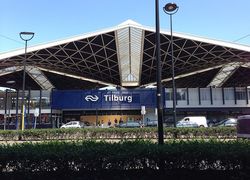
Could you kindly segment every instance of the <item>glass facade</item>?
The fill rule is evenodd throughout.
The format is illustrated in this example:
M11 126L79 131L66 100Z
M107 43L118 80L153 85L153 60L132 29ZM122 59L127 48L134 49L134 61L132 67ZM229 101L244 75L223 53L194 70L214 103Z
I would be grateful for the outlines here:
M180 101L187 100L187 89L185 88L179 88L177 89L176 90L176 98L178 102L178 100ZM172 91L173 93L172 89L168 88L165 90L165 99L167 100L171 100L173 99L173 95Z
M49 91L42 91L41 102L41 108L44 109L49 109L51 106L51 97L50 96L51 92Z
M25 91L25 97L26 111L25 124L26 128L29 127L31 128L34 124L34 122L35 118L36 118L37 122L38 125L43 124L50 123L50 97L51 91L41 91L37 90L39 91ZM22 93L21 91L16 91L8 89L4 91L0 91L0 129L3 129L3 125L4 126L8 129L16 129L18 126L18 119L20 119L21 115ZM35 113L35 110L39 112L39 116L35 117Z
M219 107L218 108L229 108L231 109L226 111L230 111L235 112L242 111L238 109L243 107L247 109L249 105L250 92L250 88L242 87L235 87L213 88L212 89L208 87L209 88L177 88L176 91L177 104L177 108L202 108L206 107L207 112L211 110L209 108ZM57 123L61 122L63 116L62 109L52 108L51 97L51 91L47 91L43 90L41 91L38 90L34 91L25 91L26 115L26 126L31 127L34 125L35 119L37 124L46 124ZM9 129L17 127L17 119L21 117L22 92L20 91L16 92L16 91L5 90L7 91L0 91L0 128L3 129L3 125L5 122ZM173 97L172 88L165 88L165 99L164 103L166 108L171 108L173 104L172 101ZM80 111L84 110L86 114L90 113L95 114L97 105L87 109L81 108L74 108ZM118 108L114 109L115 105L118 107L116 102L109 102L109 104L107 112L110 114L113 114L108 111L116 111L120 109ZM115 100L118 95L114 93L113 96L104 95L103 98L107 101ZM86 99L86 97L80 96L75 103L83 103ZM65 101L72 105L72 99L63 95L64 102ZM149 101L149 99L154 99L155 95L142 99L144 103ZM127 110L133 111L134 110L132 106L128 106ZM142 94L144 90L138 90L137 94ZM39 112L39 116L35 117L35 112ZM133 101L137 100L139 99L133 96ZM74 94L73 90L68 92L70 92ZM94 92L89 90L90 94ZM123 94L121 95L127 96L127 94ZM53 118L56 119L53 123Z
M200 88L200 96L202 101L210 101L211 99L210 92L210 88Z
M172 89L169 89L169 88L165 90L165 99L168 100L172 100L173 98L172 99L173 96Z
M222 101L223 96L222 95L222 88L212 88L212 94L213 100L218 101Z
M175 91L177 91L176 96L177 96L176 99L182 101L188 100L187 99L187 89L185 88L179 88Z
M33 109L39 108L40 100L40 91L31 91L30 94L30 108Z
M244 87L238 87L235 89L236 93L236 99L239 100L246 100L246 88Z
M5 105L5 92L0 92L0 109L4 109Z
M232 87L227 87L229 88L224 88L224 99L227 100L234 100L235 99L234 94L234 88Z

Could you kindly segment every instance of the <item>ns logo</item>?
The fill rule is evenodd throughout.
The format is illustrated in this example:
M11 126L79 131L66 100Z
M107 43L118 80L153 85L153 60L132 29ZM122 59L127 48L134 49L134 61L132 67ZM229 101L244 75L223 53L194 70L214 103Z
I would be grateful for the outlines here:
M99 100L99 97L96 95L87 95L85 98L86 101L90 101L95 102Z

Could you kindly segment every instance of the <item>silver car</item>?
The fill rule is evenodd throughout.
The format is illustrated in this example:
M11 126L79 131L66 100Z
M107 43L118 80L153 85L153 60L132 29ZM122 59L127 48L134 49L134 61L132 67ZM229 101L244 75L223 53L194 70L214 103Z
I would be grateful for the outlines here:
M118 128L119 127L122 128L139 128L143 126L138 122L133 121L129 121L124 123L119 124Z
M79 121L71 121L67 123L62 125L60 128L83 128L84 127L84 123Z
M151 120L147 122L146 125L146 126L150 126L150 127L154 126L158 126L158 121L156 120Z
M226 119L222 121L221 122L218 126L232 127L236 127L237 125L237 119L233 118L230 118Z

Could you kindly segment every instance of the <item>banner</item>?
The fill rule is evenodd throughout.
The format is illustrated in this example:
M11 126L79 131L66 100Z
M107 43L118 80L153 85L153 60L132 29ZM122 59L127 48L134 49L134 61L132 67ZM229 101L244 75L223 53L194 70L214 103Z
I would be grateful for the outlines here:
M52 93L52 105L51 105L53 109L88 109L92 110L99 109L141 109L141 106L145 106L147 108L156 108L156 91L153 89L140 89L138 90L119 90L115 91L111 90L53 90Z

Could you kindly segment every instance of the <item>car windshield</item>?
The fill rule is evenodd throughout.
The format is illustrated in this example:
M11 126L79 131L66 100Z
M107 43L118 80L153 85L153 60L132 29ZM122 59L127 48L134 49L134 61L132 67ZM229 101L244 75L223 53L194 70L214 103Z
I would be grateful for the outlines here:
M237 123L237 120L235 119L230 119L225 122L226 123Z
M229 119L224 119L217 123L214 124L217 126L219 126L227 124L236 124L237 123L237 119L231 118L227 118Z

